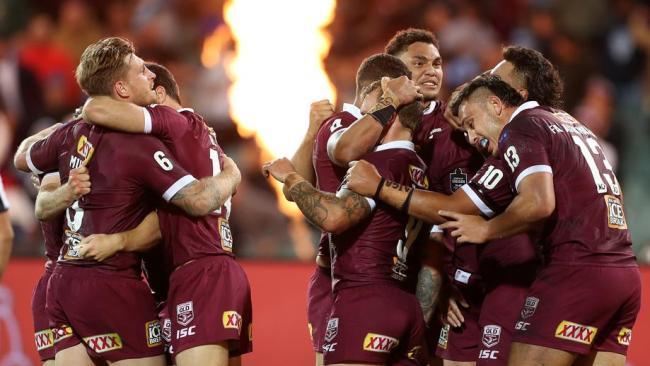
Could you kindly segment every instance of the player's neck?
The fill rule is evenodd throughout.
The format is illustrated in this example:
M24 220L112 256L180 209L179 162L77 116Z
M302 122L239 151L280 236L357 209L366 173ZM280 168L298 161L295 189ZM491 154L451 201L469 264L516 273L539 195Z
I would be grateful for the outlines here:
M164 105L174 109L174 110L178 110L182 108L181 104L178 103L171 98L166 98L165 102L162 104Z
M381 143L386 143L396 141L412 141L412 132L408 128L401 126L397 126L393 125L388 131ZM399 121L395 121L394 124L399 124Z

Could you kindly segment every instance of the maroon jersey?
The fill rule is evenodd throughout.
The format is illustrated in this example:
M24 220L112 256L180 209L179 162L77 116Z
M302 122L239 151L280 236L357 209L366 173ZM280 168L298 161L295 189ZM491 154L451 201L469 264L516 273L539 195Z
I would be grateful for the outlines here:
M579 265L592 264L616 266L636 266L636 261L631 249L631 241L623 208L622 194L617 179L594 134L587 128L565 112L539 106L536 102L528 101L517 109L499 137L498 151L507 165L506 172L513 190L517 191L520 183L525 177L538 172L552 173L556 201L555 210L545 224L542 234L544 253L549 262Z
M349 104L344 104L342 111L334 114L323 122L316 136L312 156L313 165L316 178L316 187L321 191L333 193L338 189L347 171L347 168L337 166L331 161L327 152L327 145L332 135L348 127L358 119L362 117L361 113L356 106ZM329 257L329 241L327 233L322 233L318 249L318 255Z
M65 217L63 213L47 221L40 221L41 229L44 241L45 251L45 255L48 260L46 266L49 266L56 261L60 253L62 245L64 219ZM39 175L39 180L42 181L44 177L51 174L59 176L58 172L43 174Z
M383 283L402 287L406 280L413 277L417 257L408 254L417 250L412 245L418 243L417 238L423 223L382 203L378 203L370 218L339 235L331 235L333 285L335 290L356 286ZM381 175L387 179L406 185L424 188L428 186L425 170L426 166L416 154L412 143L408 141L395 141L378 146L375 151L365 155L364 159L375 165ZM374 207L374 201L368 199Z
M195 177L200 178L218 175L221 171L224 154L217 141L214 131L208 127L201 116L188 109L182 109L178 112L167 106L157 105L144 108L146 117L145 132L158 136L169 148L182 166ZM228 223L231 205L229 198L224 205L207 216L201 217L191 217L175 206L165 205L158 212L160 226L167 253L171 255L173 269L191 260L213 255L232 255L233 240Z
M29 149L27 159L34 172L59 170L63 182L67 181L69 170L86 164L92 181L91 192L72 204L65 213L64 244L58 262L67 265L91 266L116 271L128 271L135 275L139 274L140 260L138 253L119 252L101 263L79 258L78 245L83 237L97 233L116 233L129 230L137 226L149 212L154 210L159 197L169 200L181 189L195 179L184 170L174 161L170 152L161 141L151 136L120 133L87 124L78 120L60 127L46 139L36 143ZM67 153L70 158L62 159Z
M444 116L445 104L441 102L432 102L432 105L424 113L421 127L418 133L417 140L421 145L420 155L428 165L428 173L431 190L449 195L468 182L481 166L484 160L481 154L472 146L468 142L463 132L452 128ZM472 244L456 245L456 240L448 233L444 234L444 243L446 247L445 260L450 275L455 275L455 267L461 267L469 273L474 273L478 271L477 253L477 247Z
M526 278L530 279L534 273L538 262L538 258L536 246L528 234L521 234L509 238L491 241L485 245L477 247L480 266L480 275L489 282L504 275L503 271L520 270L529 274ZM507 166L504 161L496 157L491 156L486 159L484 164L470 182L461 188L486 218L491 218L505 210L513 199L515 195L510 186L509 182L504 173Z

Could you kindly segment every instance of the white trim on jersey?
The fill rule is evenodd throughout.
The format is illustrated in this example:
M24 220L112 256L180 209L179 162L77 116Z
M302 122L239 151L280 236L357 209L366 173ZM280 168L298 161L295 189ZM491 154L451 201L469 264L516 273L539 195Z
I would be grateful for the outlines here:
M33 163L31 156L31 150L33 146L33 144L29 146L29 147L27 150L26 157L26 161L28 166L30 170L31 171L36 174L42 174L43 172L36 167Z
M522 171L518 176L515 181L515 188L517 192L519 192L518 187L522 180L528 176L536 173L540 173L540 172L553 174L553 171L550 165L535 165L527 168Z
M336 193L337 198L341 198L345 192L346 193L351 192L344 184ZM364 197L369 204L371 209L371 212L374 211L375 207L376 207L376 203L373 199L368 197Z
M442 233L445 231L443 230L438 226L440 225L433 225L430 231L430 233Z
M2 181L2 177L0 175L0 212L6 211L10 208L10 204L8 199L5 193L4 188Z
M490 218L494 216L495 212L486 205L485 203L471 187L467 184L464 184L461 188L480 211L486 216Z
M437 105L437 102L435 101L431 101L429 107L425 110L423 111L423 115L427 115L432 113L435 109Z
M197 180L196 178L188 174L178 180L173 184L164 192L163 197L168 203L173 197L177 193L186 186L191 183Z
M194 113L194 109L190 108L181 108L177 110L178 113L186 111L189 112Z
M525 110L534 108L539 106L539 103L535 101L527 101L519 106L513 113L510 118L508 122L508 123L514 119L519 113Z
M342 107L342 111L345 112L349 113L358 119L362 118L363 116L360 109L355 105L354 104L344 103Z
M396 141L393 141L386 143L380 145L376 147L374 151L381 151L391 149L406 149L410 150L415 151L414 145L413 142L405 140L400 140Z
M142 107L142 109L144 116L144 131L142 131L146 134L150 134L152 130L152 118L150 113L147 109L146 107Z

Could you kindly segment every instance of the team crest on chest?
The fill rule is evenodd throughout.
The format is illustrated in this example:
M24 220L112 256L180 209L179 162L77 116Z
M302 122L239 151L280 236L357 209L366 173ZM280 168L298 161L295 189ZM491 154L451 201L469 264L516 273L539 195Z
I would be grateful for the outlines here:
M457 168L454 172L450 174L450 188L452 192L454 192L468 182L467 175L461 168Z

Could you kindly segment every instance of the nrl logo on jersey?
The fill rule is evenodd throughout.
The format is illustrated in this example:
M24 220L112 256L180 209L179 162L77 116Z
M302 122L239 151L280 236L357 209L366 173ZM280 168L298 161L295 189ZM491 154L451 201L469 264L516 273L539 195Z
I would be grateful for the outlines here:
M338 333L338 328L339 318L330 318L328 322L325 334L325 342L330 342L335 338Z
M364 342L363 350L367 351L383 353L390 353L392 349L398 346L399 342L398 339L391 337L379 334L371 333L367 333Z
M454 172L450 174L450 188L452 192L454 192L461 187L467 183L468 179L467 174L463 172L464 171L460 168L456 168Z
M535 297L527 297L523 308L521 311L521 317L524 319L531 317L534 314L539 302L539 299Z
M501 327L496 325L487 325L484 329L482 338L482 342L486 347L490 348L498 344L500 340Z
M188 325L194 319L193 306L193 301L189 301L177 305L176 312L177 310L177 323L183 326Z
M411 180L414 184L420 188L425 188L425 189L429 187L428 179L424 170L418 167L411 165L409 165L409 173Z

